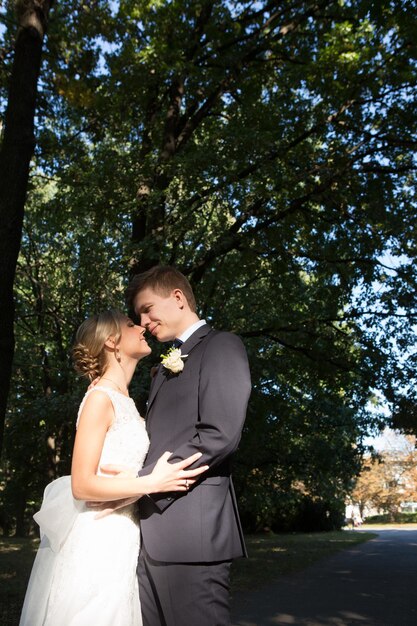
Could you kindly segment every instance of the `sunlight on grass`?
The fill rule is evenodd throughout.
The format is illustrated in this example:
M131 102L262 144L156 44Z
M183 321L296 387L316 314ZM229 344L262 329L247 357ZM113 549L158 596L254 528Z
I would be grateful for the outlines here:
M377 535L373 533L360 533L345 530L325 533L288 534L257 536L246 536L249 558L235 561L232 567L232 587L234 591L259 588L264 584L278 578L280 575L289 574L301 570L318 560L345 548L369 540Z
M14 552L19 551L22 549L22 546L17 544L11 544L7 546L4 546L2 543L2 551L5 555L6 554Z

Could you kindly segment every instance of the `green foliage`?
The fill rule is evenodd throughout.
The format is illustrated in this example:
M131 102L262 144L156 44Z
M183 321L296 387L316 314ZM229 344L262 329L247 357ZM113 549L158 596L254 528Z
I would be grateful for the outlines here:
M74 330L86 315L109 306L123 307L123 291L130 274L158 262L174 264L187 274L195 289L202 316L218 327L240 333L248 349L254 390L234 474L246 526L289 528L305 506L337 512L359 468L363 437L384 420L377 407L368 411L377 389L393 403L405 380L413 380L412 363L398 358L398 353L407 354L414 341L416 266L409 262L415 247L416 9L406 2L257 2L191 1L154 2L125 0L85 3L63 0L56 4L49 26L38 107L37 144L16 286L17 310L15 376L7 421L3 505L13 517L16 492L37 505L45 482L68 469L76 409L83 388L72 375L68 353ZM153 355L138 373L133 392L143 407L151 366L161 350L156 345ZM0 77L0 100L4 95L10 58L5 56ZM11 25L1 45L13 40ZM25 453L30 468L21 467Z
M410 435L417 435L417 398L413 388L411 385L406 388L406 394L402 394L398 396L392 416L392 427ZM407 364L407 369L410 370L412 366L411 361L415 362L415 355L411 355Z

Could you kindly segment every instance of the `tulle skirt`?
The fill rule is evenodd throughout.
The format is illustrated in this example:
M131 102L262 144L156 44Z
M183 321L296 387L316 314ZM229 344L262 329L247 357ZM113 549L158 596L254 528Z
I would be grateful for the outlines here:
M40 527L41 543L33 567L26 595L19 626L110 626L138 626L142 625L136 571L140 537L138 524L134 516L132 506L97 520L95 511L88 510L83 503L72 498L70 475L52 482L46 489L42 508L34 517Z

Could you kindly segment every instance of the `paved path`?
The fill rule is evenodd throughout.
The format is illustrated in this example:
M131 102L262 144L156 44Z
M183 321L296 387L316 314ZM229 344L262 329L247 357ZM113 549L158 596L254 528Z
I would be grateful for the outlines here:
M378 530L377 538L336 554L319 562L296 574L282 577L273 585L266 587L262 591L236 595L232 604L232 622L233 626L409 626L417 626L417 529L402 529Z

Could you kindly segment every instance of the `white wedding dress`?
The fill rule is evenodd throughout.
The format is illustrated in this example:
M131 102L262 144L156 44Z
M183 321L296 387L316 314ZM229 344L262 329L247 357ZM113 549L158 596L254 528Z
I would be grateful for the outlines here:
M26 595L19 626L122 626L142 626L136 572L140 538L138 521L134 513L135 505L131 505L100 519L95 519L96 511L87 509L84 503L72 497L70 476L63 476L46 487L42 508L34 517L40 527L41 543L33 567ZM97 390L106 392L113 403L115 419L106 436L100 460L101 464L109 463L126 465L138 471L142 467L149 445L149 440L143 419L139 416L133 400L109 388L98 385L86 393L80 406L79 415L87 396Z

